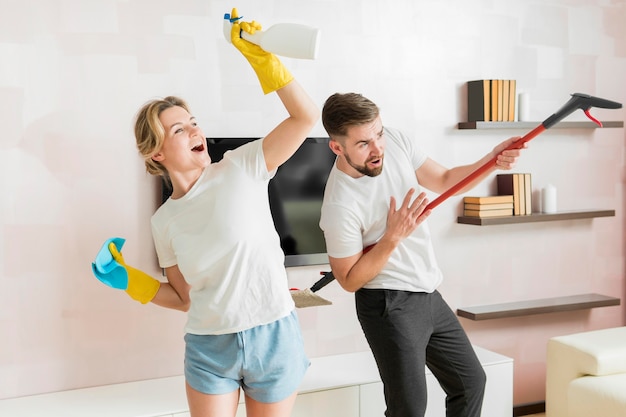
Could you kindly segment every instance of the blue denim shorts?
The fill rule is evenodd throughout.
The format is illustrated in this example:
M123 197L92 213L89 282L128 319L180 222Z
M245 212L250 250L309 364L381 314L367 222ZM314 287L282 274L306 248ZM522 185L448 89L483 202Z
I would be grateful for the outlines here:
M289 315L272 323L255 327L241 332L221 335L203 335L185 334L185 380L193 389L206 394L226 394L241 388L254 400L265 403L277 402L287 398L297 390L310 363L304 351L303 341L297 316L295 311Z

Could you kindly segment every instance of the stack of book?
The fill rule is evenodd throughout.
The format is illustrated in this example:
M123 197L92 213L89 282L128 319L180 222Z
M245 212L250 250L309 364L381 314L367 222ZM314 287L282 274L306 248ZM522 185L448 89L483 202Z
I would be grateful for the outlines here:
M513 215L527 215L532 214L532 187L531 174L527 173L508 173L506 174L500 174L496 175L498 195L503 196L513 196Z
M483 218L490 217L509 216L513 215L514 203L513 195L503 195L501 196L469 197L464 197L464 216L471 217L478 217Z
M485 121L515 121L516 95L516 80L476 80L467 82L468 104L468 122Z

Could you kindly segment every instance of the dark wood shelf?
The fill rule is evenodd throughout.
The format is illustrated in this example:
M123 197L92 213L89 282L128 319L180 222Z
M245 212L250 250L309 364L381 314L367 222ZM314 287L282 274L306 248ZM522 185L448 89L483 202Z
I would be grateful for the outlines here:
M503 318L507 318L532 315L594 308L620 305L620 299L594 293L523 301L497 304L467 307L457 309L457 315L475 321Z
M457 126L459 130L475 130L498 129L531 129L536 127L543 122L482 122L479 121L475 122L459 122ZM585 128L590 129L601 128L594 123L595 122L588 121L561 121L549 129ZM603 128L624 128L624 121L602 121Z
M484 218L465 216L458 216L457 223L464 224L482 226L512 224L550 221L569 220L584 219L600 217L610 217L615 216L615 210L588 210L586 211L565 211L551 214L545 213L539 213L527 215L507 216Z

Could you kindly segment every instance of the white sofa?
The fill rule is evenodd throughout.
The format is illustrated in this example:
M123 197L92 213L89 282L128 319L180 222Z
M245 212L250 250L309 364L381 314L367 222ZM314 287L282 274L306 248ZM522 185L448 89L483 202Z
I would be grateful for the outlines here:
M618 327L550 338L547 345L546 404L546 417L626 417L626 327Z

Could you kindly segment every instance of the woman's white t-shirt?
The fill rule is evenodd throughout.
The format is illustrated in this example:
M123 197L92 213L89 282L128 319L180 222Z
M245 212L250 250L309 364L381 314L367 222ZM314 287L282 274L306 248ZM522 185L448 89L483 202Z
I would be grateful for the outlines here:
M262 149L262 140L256 140L226 153L222 160L207 167L189 192L180 199L168 199L151 218L153 236L160 266L165 268L177 265L191 289L191 304L185 329L188 333L204 335L233 333L272 322L289 314L295 307L289 292L283 254L271 215L268 197L268 184L274 173L267 171Z

